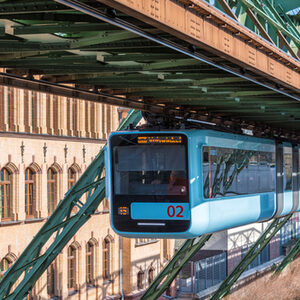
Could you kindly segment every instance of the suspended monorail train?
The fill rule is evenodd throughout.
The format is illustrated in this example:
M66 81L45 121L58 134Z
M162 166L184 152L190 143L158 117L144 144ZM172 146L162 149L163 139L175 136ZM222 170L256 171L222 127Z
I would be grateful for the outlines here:
M147 131L114 132L110 135L106 155L106 185L107 197L110 201L112 227L119 234L127 237L190 238L238 226L280 217L300 210L299 199L299 145L266 139L209 130Z

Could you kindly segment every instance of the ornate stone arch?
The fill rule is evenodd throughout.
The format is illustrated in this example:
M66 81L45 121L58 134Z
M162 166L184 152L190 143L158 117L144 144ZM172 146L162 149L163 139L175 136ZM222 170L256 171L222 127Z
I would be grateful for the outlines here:
M98 243L97 239L96 239L93 237L89 239L88 242L89 243L95 246L98 246L99 243Z
M39 173L38 174L42 173L42 169L40 167L36 162L32 162L28 167L30 169L35 173Z
M69 168L70 169L77 173L81 173L82 171L79 165L78 164L74 162Z
M73 241L69 246L69 247L73 247L74 249L79 250L81 249L81 246L79 242L77 241Z
M3 258L6 259L7 259L12 263L13 263L17 260L17 256L12 252L7 253Z
M62 173L63 170L62 169L60 165L56 162L55 162L48 168L50 168L56 172L57 173Z
M0 277L4 274L11 265L17 260L17 256L14 253L10 252L9 251L0 261Z
M107 234L105 238L102 240L106 240L105 239L109 241L110 243L114 243L114 238L111 234Z
M4 167L6 169L12 174L19 174L19 170L15 164L11 162L7 163Z

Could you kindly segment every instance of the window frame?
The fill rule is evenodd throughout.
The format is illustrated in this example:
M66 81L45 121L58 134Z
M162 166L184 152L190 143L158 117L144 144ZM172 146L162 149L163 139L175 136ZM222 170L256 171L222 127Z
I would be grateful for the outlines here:
M95 246L90 240L86 245L86 284L89 286L94 286L95 282Z
M103 280L111 280L111 242L108 238L105 238L103 242Z
M75 291L77 282L76 281L76 269L77 263L76 265L77 253L77 249L72 245L71 244L68 248L67 253L67 268L68 266L67 273L67 285L68 291Z
M147 277L148 281L147 279L148 283L148 286L150 286L154 280L154 268L152 267L150 267L148 271L148 279Z
M1 217L1 221L10 221L12 218L11 205L12 207L12 187L13 189L12 180L12 173L5 167L0 170L0 189L3 185L3 196L0 197L1 199L1 211L0 213ZM5 178L4 180L1 179L2 177L2 172L4 173L3 178ZM5 211L7 211L7 214L5 214ZM6 178L6 173L7 175L7 181Z
M144 280L145 274L141 269L137 274L137 289L140 290L144 289Z
M28 167L25 171L25 215L26 219L34 218L35 217L36 201L36 174L32 169ZM28 213L28 207L31 206L31 213L32 214ZM28 179L28 175L30 175L33 177L30 179ZM30 194L31 195L31 199L28 198L28 195L30 198ZM28 193L31 189L31 194ZM26 192L26 187L27 189L27 193ZM27 174L27 178L26 180L26 176Z
M57 268L56 264L56 260L54 260L49 266L47 269L47 293L49 297L53 297L56 296L56 272Z
M47 170L47 204L48 214L49 216L53 213L56 208L58 200L58 172L51 167ZM49 178L49 174L52 173L54 178ZM54 196L50 199L50 195ZM52 187L53 185L53 189L52 191ZM51 190L50 192L50 188L51 186Z

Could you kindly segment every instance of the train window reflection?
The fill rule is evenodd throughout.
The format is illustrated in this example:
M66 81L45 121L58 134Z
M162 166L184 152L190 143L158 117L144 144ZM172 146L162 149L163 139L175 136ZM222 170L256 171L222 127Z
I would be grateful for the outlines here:
M266 152L247 150L213 147L203 147L203 180L204 198L215 198L229 196L248 194L271 192L275 190L275 153L271 152Z
M283 148L284 158L284 190L287 191L291 191L292 189L292 148L290 147L285 147Z

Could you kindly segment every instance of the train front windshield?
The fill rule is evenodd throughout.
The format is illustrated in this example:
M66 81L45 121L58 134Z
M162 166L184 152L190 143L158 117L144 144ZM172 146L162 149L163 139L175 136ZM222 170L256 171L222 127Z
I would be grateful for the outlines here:
M154 232L159 231L170 232L177 231L181 228L183 232L189 225L189 202L188 181L187 158L187 138L183 135L170 135L162 134L154 136L146 135L128 134L112 135L111 142L111 147L113 186L113 221L116 228L121 231L140 232Z

